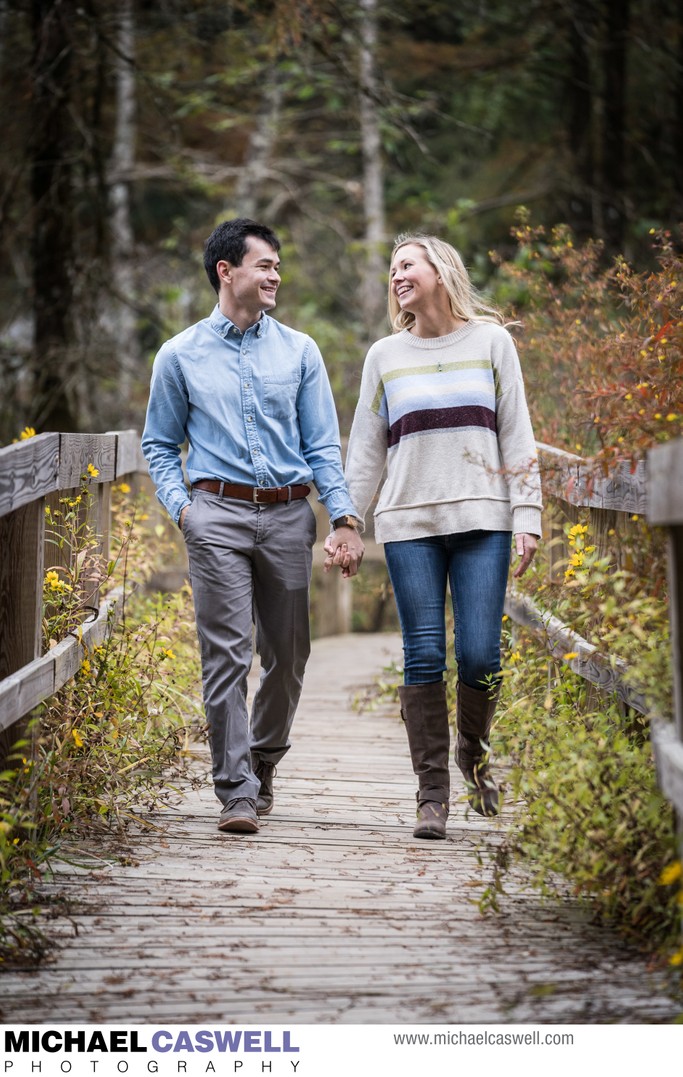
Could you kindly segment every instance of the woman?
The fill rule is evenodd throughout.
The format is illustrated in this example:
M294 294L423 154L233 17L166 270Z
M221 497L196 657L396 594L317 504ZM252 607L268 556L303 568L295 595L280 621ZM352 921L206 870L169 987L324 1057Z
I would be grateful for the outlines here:
M498 792L488 765L488 739L500 686L500 635L513 533L520 561L513 575L521 576L532 560L541 531L541 495L534 440L517 352L500 314L480 301L456 249L431 235L400 236L392 253L389 290L389 314L394 333L374 343L367 355L347 453L346 475L351 498L361 514L360 529L386 466L386 478L374 514L376 540L383 543L403 634L404 684L398 691L418 786L416 838L445 838L449 804L449 725L444 674L446 667L445 601L449 582L455 620L455 654L458 670L455 759L466 780L470 805L483 816L498 813ZM342 551L327 562L344 565Z

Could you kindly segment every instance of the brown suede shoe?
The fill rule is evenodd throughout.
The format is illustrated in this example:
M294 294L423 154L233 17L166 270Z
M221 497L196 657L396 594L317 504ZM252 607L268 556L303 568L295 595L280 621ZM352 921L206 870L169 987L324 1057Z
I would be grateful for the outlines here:
M225 805L219 817L218 830L243 833L253 833L259 831L259 825L256 808L256 802L250 798L236 798Z

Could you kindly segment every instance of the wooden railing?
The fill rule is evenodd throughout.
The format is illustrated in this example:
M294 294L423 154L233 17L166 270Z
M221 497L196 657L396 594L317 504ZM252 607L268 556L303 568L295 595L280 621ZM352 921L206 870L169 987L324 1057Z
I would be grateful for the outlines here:
M668 563L670 615L673 665L673 723L654 719L652 723L652 736L660 787L677 810L682 855L683 851L683 440L677 440L654 448L648 454L648 520L653 524L668 529Z
M616 694L627 707L648 716L660 787L675 808L679 821L683 819L683 643L681 616L683 609L683 439L653 448L633 472L627 463L606 477L596 476L581 457L538 443L545 502L552 507L546 515L548 549L551 579L557 579L566 565L564 527L567 521L575 522L581 509L588 512L591 541L602 554L610 548L610 533L617 531L632 514L645 515L651 524L668 528L669 593L674 677L673 702L674 722L667 721L654 712L645 694L627 678L628 663L602 652L548 610L541 609L535 600L510 588L506 600L506 612L513 621L527 628L543 641L551 654L567 662L573 670L603 692Z
M120 595L112 594L100 605L97 617L83 625L78 637L70 635L46 654L42 653L42 609L46 554L45 508L48 500L80 487L90 465L99 472L88 480L92 485L92 497L86 513L94 533L100 537L102 554L107 555L111 485L124 477L148 471L139 447L139 436L135 430L92 435L46 433L0 449L0 731L2 756L21 730L11 728L74 676L87 650L101 642L116 614Z
M90 463L97 469L89 520L107 552L111 484L125 477L148 472L135 430L96 435L44 434L0 450L0 736L9 744L11 728L67 682L79 668L86 650L100 643L116 613L118 597L113 593L101 604L97 618L83 625L79 638L71 636L43 655L41 631L43 581L45 572L45 500L79 487ZM526 626L544 640L549 650L560 658L572 652L577 656L567 660L574 670L602 691L615 692L627 706L651 717L652 740L661 787L683 819L683 633L680 625L683 602L683 440L654 448L632 474L627 465L605 478L596 477L581 458L544 445L538 445L546 499L562 509L548 514L551 573L560 571L563 522L579 510L591 512L591 541L605 550L621 515L645 514L651 523L669 529L669 585L673 650L675 722L667 722L652 713L645 695L625 679L626 665L601 652L551 613L541 609L533 600L510 589L505 609L513 621ZM325 593L326 604L341 594L345 616L330 619L331 631L341 631L336 622L348 626L349 586L341 587L334 573L336 586Z

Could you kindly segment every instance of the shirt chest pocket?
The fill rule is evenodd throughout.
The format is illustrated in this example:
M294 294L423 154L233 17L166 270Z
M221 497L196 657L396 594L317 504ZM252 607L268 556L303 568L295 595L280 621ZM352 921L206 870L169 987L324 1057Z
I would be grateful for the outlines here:
M294 417L296 412L296 402L299 385L299 378L291 376L285 379L276 376L263 378L263 411L265 415L278 419L290 419Z

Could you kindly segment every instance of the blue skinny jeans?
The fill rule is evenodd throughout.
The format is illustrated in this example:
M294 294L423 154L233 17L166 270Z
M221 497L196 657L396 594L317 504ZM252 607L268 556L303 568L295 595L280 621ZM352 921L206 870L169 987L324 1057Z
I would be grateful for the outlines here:
M446 667L446 640L445 617L446 589L449 581L454 615L454 642L458 676L469 687L481 689L500 672L500 646L501 628L511 551L511 533L507 531L477 531L385 543L385 556L397 606L403 637L404 661L404 684L411 685L441 681Z

